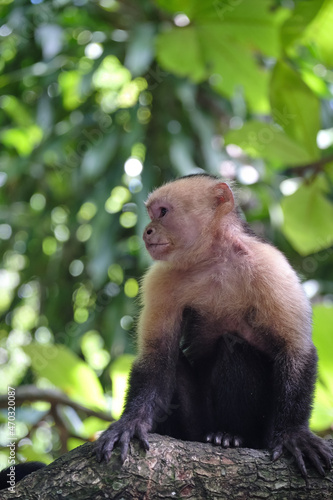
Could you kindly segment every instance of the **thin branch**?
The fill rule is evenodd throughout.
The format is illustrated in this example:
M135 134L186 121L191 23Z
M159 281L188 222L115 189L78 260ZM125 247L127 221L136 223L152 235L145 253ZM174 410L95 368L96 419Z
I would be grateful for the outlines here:
M89 416L93 416L109 422L114 420L110 415L101 411L96 411L86 407L72 400L65 394L57 390L51 389L40 389L32 385L27 385L16 388L15 393L15 402L16 406L19 406L26 402L33 402L42 401L50 403L52 405L66 405L78 411L82 411ZM0 408L8 408L8 399L6 394L4 395L0 395Z
M325 157L319 159L313 162L307 164L292 166L294 167L288 167L286 170L287 173L290 173L303 176L302 175L309 170L315 171L317 173L323 170L326 165L331 162L333 162L333 154L332 154Z

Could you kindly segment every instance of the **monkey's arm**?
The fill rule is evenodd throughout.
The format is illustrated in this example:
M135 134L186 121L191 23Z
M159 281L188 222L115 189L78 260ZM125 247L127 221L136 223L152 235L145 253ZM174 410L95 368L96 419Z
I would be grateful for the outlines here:
M323 464L328 470L331 466L332 454L326 442L311 432L308 425L311 409L313 391L316 375L317 357L315 349L312 345L308 352L293 354L283 349L277 355L274 362L274 389L273 428L271 434L270 444L273 460L279 459L285 447L294 457L302 475L306 480L307 474L304 458L310 461L321 475L325 475Z
M266 351L271 354L273 361L273 396L272 425L270 430L269 443L272 450L272 456L275 461L285 448L294 456L303 477L307 476L304 459L308 460L315 466L319 473L324 474L322 463L329 467L332 458L331 453L325 441L314 435L309 428L309 419L310 415L317 369L317 354L311 339L311 307L294 272L284 258L273 249L268 248L269 254L264 255L267 265L262 264L258 281L257 322L265 333Z
M175 383L176 364L178 359L181 322L181 311L169 296L166 300L165 292L159 287L148 285L149 291L144 297L145 306L140 317L138 331L139 354L133 365L130 376L125 408L120 420L111 425L102 435L96 443L96 452L98 461L109 460L114 446L118 441L121 451L121 457L122 463L126 458L130 441L134 437L138 438L145 449L149 449L148 438L148 433L152 430L154 423L165 415L171 399ZM152 298L151 290L155 290Z

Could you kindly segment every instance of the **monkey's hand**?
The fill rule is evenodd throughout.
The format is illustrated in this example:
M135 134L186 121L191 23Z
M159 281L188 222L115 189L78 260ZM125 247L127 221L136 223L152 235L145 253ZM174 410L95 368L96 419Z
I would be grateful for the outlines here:
M149 450L148 436L148 432L151 426L146 422L139 418L129 418L124 414L121 419L113 424L100 436L95 445L95 450L98 462L104 461L109 462L112 451L116 443L119 443L121 454L121 462L123 463L127 457L130 440L134 437L138 438L142 447L146 450Z
M305 465L304 458L308 460L322 476L325 476L324 466L329 470L331 468L333 455L329 445L321 438L315 435L307 428L302 428L278 435L273 439L272 450L272 460L275 461L282 455L284 447L292 454L303 477L307 482L307 470Z

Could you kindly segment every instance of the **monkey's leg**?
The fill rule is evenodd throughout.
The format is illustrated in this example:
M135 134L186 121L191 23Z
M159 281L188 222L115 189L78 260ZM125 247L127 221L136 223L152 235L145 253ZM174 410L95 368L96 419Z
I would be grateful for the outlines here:
M175 384L176 365L178 357L178 346L177 352L169 353L169 357L165 355L166 348L150 350L149 356L143 356L135 361L131 371L125 409L120 419L109 427L101 436L96 443L95 448L98 461L106 460L108 462L115 444L119 444L121 451L121 459L123 463L127 456L130 440L134 437L138 438L144 449L149 450L148 434L162 415L169 407Z
M264 446L266 433L272 406L272 363L268 356L262 353L235 334L227 334L222 337L214 350L214 355L207 362L202 374L202 380L204 380L203 395L209 396L207 407L210 414L206 420L211 428L206 428L205 440L224 447L234 446L232 447L245 446L255 448L260 448Z
M191 365L181 350L179 356L176 371L176 380L174 393L169 407L161 411L160 416L155 418L155 424L153 431L163 435L167 435L178 439L194 441L199 441L203 432L202 422L203 418L202 400L198 392L199 385L197 377Z
M274 396L272 422L269 443L272 450L272 460L278 459L285 448L294 456L297 464L304 478L307 479L307 473L304 458L312 463L321 475L325 475L324 466L330 469L332 460L332 453L326 442L311 432L308 425L311 409L313 390L316 376L317 356L314 346L307 353L298 353L297 357L293 357L282 349L276 356L274 363L274 383L273 388Z

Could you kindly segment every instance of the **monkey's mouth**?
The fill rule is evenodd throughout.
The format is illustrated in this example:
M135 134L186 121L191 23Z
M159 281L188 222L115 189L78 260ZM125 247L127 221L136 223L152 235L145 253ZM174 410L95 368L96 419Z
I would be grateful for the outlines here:
M160 247L164 247L169 246L169 243L146 243L147 250L148 249Z
M160 243L146 243L146 247L149 253L153 255L154 254L158 255L165 252L169 247L171 245L167 242L162 242Z

